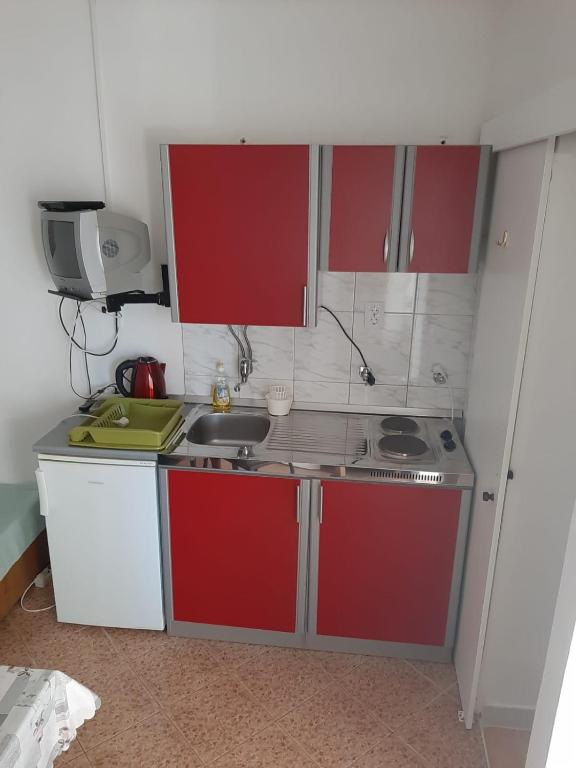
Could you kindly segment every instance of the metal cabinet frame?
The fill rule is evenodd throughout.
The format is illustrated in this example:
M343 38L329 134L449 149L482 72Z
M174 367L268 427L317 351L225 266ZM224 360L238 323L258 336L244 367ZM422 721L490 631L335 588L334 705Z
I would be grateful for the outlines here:
M198 470L171 468L159 468L159 492L161 523L162 553L164 578L164 600L167 629L168 634L172 635L217 640L295 647L303 647L305 643L307 608L308 553L309 532L310 480L293 480L300 483L300 490L294 512L299 528L297 579L296 625L294 633L280 631L266 630L180 621L174 619L172 592L172 580L170 538L170 514L168 494L168 471L203 472L211 470ZM288 475L285 479L291 479Z
M304 287L302 327L317 327L317 279L319 256L320 218L320 145L311 144L309 148L309 188L308 211L308 240L307 283ZM161 144L160 153L165 226L172 322L180 322L173 215L170 169L169 144Z
M319 635L316 630L318 595L319 549L322 520L320 480L301 480L298 507L295 512L299 525L296 625L295 633L176 621L173 615L170 541L170 516L167 479L167 471L212 471L171 468L160 468L159 485L165 606L168 634L198 638L304 648L445 662L451 661L456 632L472 492L462 491L445 637L443 646L405 643Z

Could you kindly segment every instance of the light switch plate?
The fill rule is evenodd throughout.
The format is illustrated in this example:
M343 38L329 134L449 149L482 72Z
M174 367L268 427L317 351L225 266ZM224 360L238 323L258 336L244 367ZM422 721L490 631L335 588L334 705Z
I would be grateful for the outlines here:
M373 302L365 303L365 328L371 328L382 327L384 322L384 305L381 303Z

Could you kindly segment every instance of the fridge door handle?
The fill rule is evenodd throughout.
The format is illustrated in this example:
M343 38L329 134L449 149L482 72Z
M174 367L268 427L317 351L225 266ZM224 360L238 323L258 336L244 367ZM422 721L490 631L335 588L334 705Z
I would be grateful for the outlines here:
M39 496L40 508L40 514L45 517L48 517L48 496L46 482L44 473L39 467L35 472Z
M383 259L384 265L387 265L388 261L389 253L389 236L388 229L385 234L385 236L383 246Z

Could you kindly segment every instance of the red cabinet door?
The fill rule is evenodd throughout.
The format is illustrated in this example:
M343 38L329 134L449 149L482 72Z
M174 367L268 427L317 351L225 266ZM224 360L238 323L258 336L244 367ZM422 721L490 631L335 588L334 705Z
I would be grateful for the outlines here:
M181 322L198 323L302 326L304 314L304 288L307 282L309 191L309 146L199 145L170 145L169 150L171 199L179 316Z
M175 621L280 631L294 633L296 628L299 526L297 519L298 480L240 477L217 473L169 470L168 487L172 581L173 616Z
M317 633L323 635L395 642L440 645L444 644L459 516L461 493L457 490L334 482L323 482L323 504L319 543Z
M395 146L334 146L332 152L332 172L329 247L329 270L334 271L358 271L379 272L395 269L395 256L390 249L395 239L392 232L392 213L395 153Z
M406 233L407 247L409 251L407 269L411 272L450 273L468 273L476 200L481 146L420 146L415 149L415 163L412 198L411 231Z

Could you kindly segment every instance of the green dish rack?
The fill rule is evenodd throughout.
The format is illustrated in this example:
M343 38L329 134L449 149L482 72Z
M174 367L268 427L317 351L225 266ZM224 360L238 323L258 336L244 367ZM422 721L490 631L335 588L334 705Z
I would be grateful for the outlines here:
M166 447L173 432L182 421L182 402L173 400L155 400L118 397L107 398L97 412L96 418L91 418L82 424L71 429L68 436L70 445L91 447L158 451ZM128 423L125 427L114 422L123 418L128 418Z

